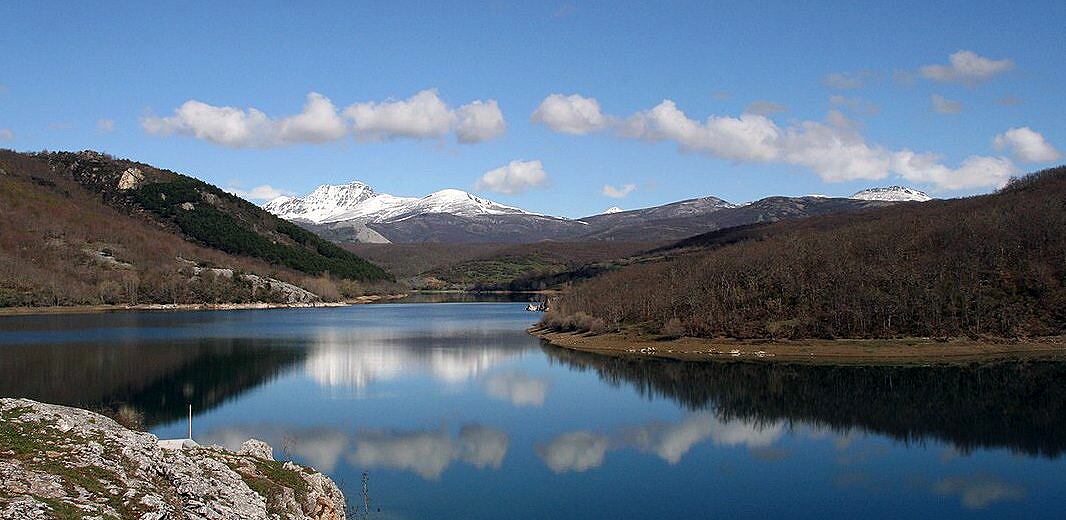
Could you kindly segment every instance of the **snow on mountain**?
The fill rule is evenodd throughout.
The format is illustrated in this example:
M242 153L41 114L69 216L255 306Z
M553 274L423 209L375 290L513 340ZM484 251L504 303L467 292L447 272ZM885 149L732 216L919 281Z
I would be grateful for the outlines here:
M356 181L341 185L321 185L305 197L278 197L263 205L266 210L284 219L308 221L317 224L357 220L364 222L392 222L419 215L441 213L467 217L508 214L536 215L536 214L481 198L461 190L451 189L440 190L423 197L401 197L388 194L380 194L364 183Z
M603 211L601 214L610 214L622 212L624 211L623 209L617 206L613 206Z
M925 193L916 189L899 186L890 186L888 187L876 187L860 191L852 195L851 199L898 202L907 201L915 201L924 202L933 199Z

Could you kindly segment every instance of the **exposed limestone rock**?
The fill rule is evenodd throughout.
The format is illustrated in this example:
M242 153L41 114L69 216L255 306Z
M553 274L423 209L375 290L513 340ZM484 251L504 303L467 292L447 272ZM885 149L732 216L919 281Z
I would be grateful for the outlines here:
M44 404L26 399L0 399L0 519L62 518L227 519L283 519L344 520L345 502L342 493L328 477L289 462L278 462L260 455L271 455L272 449L260 441L246 443L247 450L235 453L216 446L166 450L157 445L158 439L151 434L131 431L106 417L80 409Z
M186 211L190 211L194 209L195 209L195 205L193 203L189 202L185 202L180 205L180 208Z
M298 286L276 279L248 273L240 274L241 279L248 281L256 291L267 290L281 294L285 303L312 303L322 301L319 296ZM232 279L235 273L233 269L223 268L214 268L192 267L193 274L198 276L202 274L207 273Z
M118 190L127 190L136 188L146 179L140 169L131 167L125 170L119 179L117 186Z
M238 453L244 455L250 455L262 459L272 461L274 461L272 447L266 443L257 439L249 439L242 444Z

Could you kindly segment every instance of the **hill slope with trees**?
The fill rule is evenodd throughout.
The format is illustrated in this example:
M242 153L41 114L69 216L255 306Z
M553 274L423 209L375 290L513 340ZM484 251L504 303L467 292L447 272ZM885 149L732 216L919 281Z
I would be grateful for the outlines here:
M345 250L242 199L196 179L167 170L90 151L26 153L0 151L0 306L35 306L150 303L218 303L283 300L289 296L274 293L282 287L267 278L305 288L325 299L338 299L354 285L387 282L392 277L382 269Z
M1000 337L1060 335L1066 332L1066 167L1058 167L1017 179L995 194L959 199L903 204L864 212L729 229L694 237L673 246L666 260L628 266L583 282L556 299L543 323L556 329L606 331L628 329L653 334L715 338L870 338L967 336Z

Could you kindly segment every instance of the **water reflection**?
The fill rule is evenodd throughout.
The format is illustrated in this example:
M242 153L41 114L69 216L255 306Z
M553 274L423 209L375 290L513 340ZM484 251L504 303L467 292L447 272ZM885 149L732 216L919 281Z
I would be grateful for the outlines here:
M787 431L784 422L760 423L739 419L723 420L710 412L696 412L675 423L658 421L626 428L610 434L600 434L587 431L570 432L557 437L547 444L537 448L538 455L551 470L557 473L572 471L580 472L601 466L609 450L635 449L641 452L653 454L669 464L675 465L697 444L707 441L723 446L745 446L749 448L769 448Z
M362 389L376 381L385 381L407 376L426 374L444 383L458 383L476 378L495 366L519 355L527 348L499 344L497 336L490 331L451 329L438 329L429 334L413 335L388 329L362 329L348 330L333 329L317 334L305 366L308 375L322 386L356 389Z
M485 382L486 393L491 397L508 402L517 407L529 406L534 407L542 407L548 394L549 383L546 379L533 377L520 372L510 371L494 375Z
M1046 362L1003 363L960 367L827 367L734 363L696 363L601 356L570 351L545 344L541 346L550 359L574 370L595 370L603 381L613 385L630 385L644 396L669 398L692 410L713 410L718 420L728 423L739 420L754 424L805 423L816 429L845 433L855 428L888 436L908 444L934 438L949 442L963 454L978 448L1006 447L1024 454L1060 457L1066 446L1066 364Z
M0 360L0 395L25 397L45 402L103 410L129 407L141 413L146 427L184 417L187 404L192 404L197 413L206 412L249 390L259 386L298 366L307 352L287 342L258 339L213 339L151 343L133 342L43 345L3 345Z

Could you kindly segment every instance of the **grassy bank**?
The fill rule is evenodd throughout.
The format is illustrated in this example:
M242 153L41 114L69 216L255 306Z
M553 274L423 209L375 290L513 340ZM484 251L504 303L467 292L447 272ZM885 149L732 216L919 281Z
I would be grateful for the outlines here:
M571 350L614 356L666 358L689 361L722 362L767 362L824 365L902 365L963 364L1004 360L1049 359L1066 361L1066 335L1033 339L962 339L940 340L928 338L816 340L759 340L713 339L689 337L671 338L634 333L618 332L600 334L555 331L550 329L535 327L528 332L554 345Z

